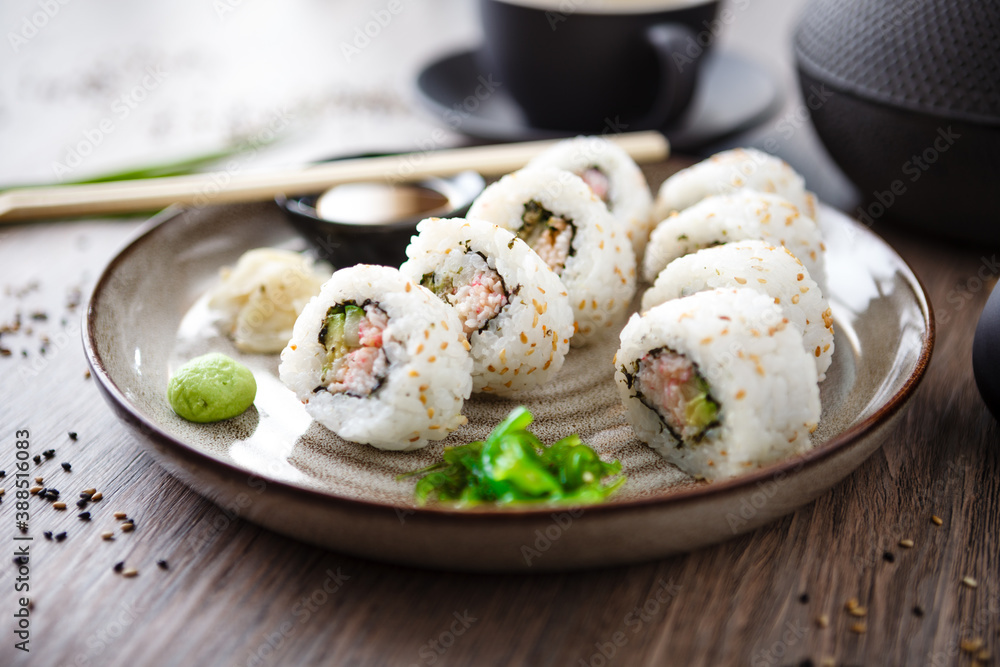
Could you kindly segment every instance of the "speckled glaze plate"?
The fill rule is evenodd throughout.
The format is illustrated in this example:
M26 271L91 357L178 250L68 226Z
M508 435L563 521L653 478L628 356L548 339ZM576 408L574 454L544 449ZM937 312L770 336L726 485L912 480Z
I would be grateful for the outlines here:
M436 568L493 571L585 568L646 560L705 546L756 528L818 497L850 473L888 438L928 366L933 343L931 308L921 285L901 258L870 230L828 207L821 214L827 246L830 295L837 336L833 364L821 389L823 413L812 451L733 480L709 484L688 478L633 437L614 387L611 359L617 347L617 331L590 347L572 351L555 382L516 401L476 395L465 406L469 423L445 441L412 453L387 452L346 442L312 420L277 378L278 355L243 355L210 328L200 296L217 279L219 270L253 247L306 248L277 207L260 204L166 212L155 219L109 264L96 286L85 317L84 344L93 372L109 404L173 475L233 513L294 538L363 557ZM412 481L396 482L396 475L437 461L444 446L480 439L517 403L526 404L537 417L533 429L546 442L577 431L605 457L621 460L629 482L606 504L585 508L535 507L503 510L487 507L461 511L440 507L416 507L412 501ZM209 425L190 424L172 413L164 394L170 373L186 360L211 349L237 357L253 370L259 387L254 407L233 420Z

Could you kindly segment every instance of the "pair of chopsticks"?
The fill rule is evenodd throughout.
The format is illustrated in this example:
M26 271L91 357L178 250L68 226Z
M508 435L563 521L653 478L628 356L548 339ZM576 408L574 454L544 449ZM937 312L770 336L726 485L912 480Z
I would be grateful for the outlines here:
M119 182L12 189L0 194L0 223L47 218L69 217L157 210L173 204L198 205L269 200L280 194L291 196L320 192L340 184L368 181L412 182L435 176L449 176L465 170L474 170L486 176L498 176L521 168L531 159L557 142L553 141L536 141L337 161L288 170L235 174L210 173ZM667 159L670 145L659 132L635 132L608 137L638 162L653 162Z

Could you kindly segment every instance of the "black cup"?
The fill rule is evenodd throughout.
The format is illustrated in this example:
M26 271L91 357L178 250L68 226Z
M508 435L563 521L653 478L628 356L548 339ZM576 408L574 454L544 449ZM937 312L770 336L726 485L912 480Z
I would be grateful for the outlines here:
M701 57L714 36L710 31L719 4L717 0L654 0L640 3L585 0L479 0L485 39L480 55L480 67L520 105L531 125L540 128L589 133L661 128L680 115L692 98Z

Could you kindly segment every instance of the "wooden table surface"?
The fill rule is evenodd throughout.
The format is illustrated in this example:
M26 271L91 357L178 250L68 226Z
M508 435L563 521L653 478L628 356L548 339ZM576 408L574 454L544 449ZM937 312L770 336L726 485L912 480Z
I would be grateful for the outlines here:
M6 470L0 525L9 545L0 592L0 665L591 665L822 665L960 665L995 662L1000 645L1000 530L998 426L979 398L971 372L971 344L976 319L997 278L996 248L953 245L880 222L873 227L908 261L925 285L936 311L937 343L931 366L908 411L880 450L830 493L767 527L714 547L656 562L594 571L537 575L479 575L417 570L343 556L293 541L239 519L166 475L106 407L87 371L80 343L80 320L87 294L102 267L142 221L133 217L0 227L0 326L12 324L20 312L21 330L0 335L0 345L12 354L0 358L0 469ZM89 523L37 501L31 502L27 543L16 528L12 475L19 431L27 430L32 454L56 450L31 470L72 503L83 488L96 487L104 494ZM29 654L15 649L19 598L31 597ZM104 542L100 533L116 527L116 510L136 519L136 530ZM29 573L19 582L15 548L30 543ZM792 162L824 163L808 140ZM22 173L43 176L48 162L35 159ZM768 23L750 9L737 26ZM139 571L133 579L112 571L118 561ZM849 615L844 606L854 597L866 616ZM20 172L9 162L3 165L6 180ZM42 531L67 534L63 541L47 540Z

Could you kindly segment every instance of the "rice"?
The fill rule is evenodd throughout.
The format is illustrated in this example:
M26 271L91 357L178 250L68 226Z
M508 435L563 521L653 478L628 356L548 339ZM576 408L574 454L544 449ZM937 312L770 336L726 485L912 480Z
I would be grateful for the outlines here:
M301 400L312 417L344 439L390 450L409 450L425 446L429 441L440 440L467 421L461 412L465 400L470 396L472 361L467 351L468 344L456 312L429 291L403 276L396 268L359 265L337 271L323 286L320 294L309 302L296 322L292 339L280 355L279 378Z
M620 326L635 290L635 257L630 244L607 208L582 179L564 170L540 168L522 170L508 175L486 188L470 209L468 218L483 219L517 234L553 269L565 286L574 315L576 330L570 345L579 346L588 343L604 328Z
M631 318L621 333L621 346L615 357L617 387L636 436L688 474L710 480L734 476L805 451L811 446L809 434L815 429L821 413L815 364L803 348L800 334L768 296L746 289L716 289L669 301Z
M821 287L825 289L825 250L820 229L814 219L802 214L798 208L781 196L747 190L731 195L718 195L709 197L659 223L652 233L642 267L643 279L652 283L661 270L674 259L703 248L728 242L762 238L771 245L786 247L807 267L811 276Z
M815 220L817 214L814 195L805 189L804 179L782 160L757 149L747 148L738 148L719 153L671 176L661 185L654 206L653 215L654 221L664 220L673 212L684 210L708 196L720 194L731 194L743 188L781 195L797 207L802 214Z
M652 196L645 178L641 170L624 149L602 137L594 136L582 136L560 142L530 161L526 168L550 167L567 170L582 178L599 198L604 201L612 215L618 220L631 243L637 258L641 258L652 227Z
M804 349L814 358L818 379L822 382L831 363L834 349L834 336L832 315L828 302L801 262L785 249L769 246L765 241L747 240L704 249L672 261L658 276L654 285L643 294L642 307L644 311L670 300L717 288L748 288L770 296L793 325L802 333Z
M552 380L562 367L573 331L574 319L565 288L558 277L527 244L509 231L483 220L430 218L419 222L416 235L407 249L408 260L399 268L402 274L434 291L442 300L455 308L470 344L473 367L473 390L506 395L540 386Z

